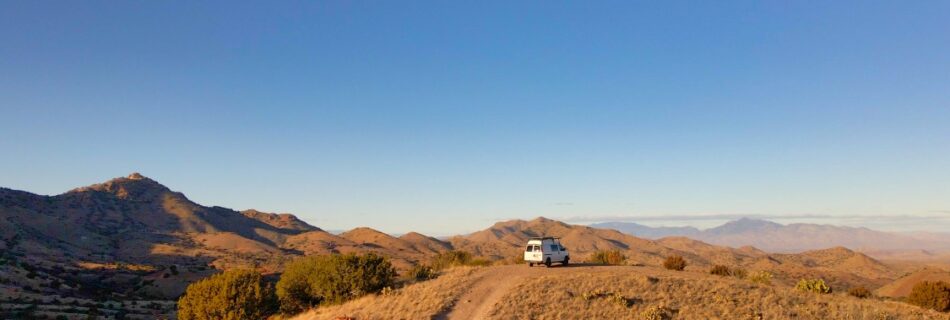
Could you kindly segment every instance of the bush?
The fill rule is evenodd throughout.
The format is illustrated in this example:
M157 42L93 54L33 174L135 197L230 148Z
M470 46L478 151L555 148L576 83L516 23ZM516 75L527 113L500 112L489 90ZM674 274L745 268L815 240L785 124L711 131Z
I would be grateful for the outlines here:
M724 276L728 276L732 275L732 272L730 268L726 266L722 265L716 265L710 269L709 273L713 275Z
M425 265L418 265L409 270L408 274L409 278L419 281L431 280L437 277L437 274L433 268Z
M618 250L601 250L595 252L591 255L590 262L599 264L612 265L621 265L625 263L626 257Z
M668 320L673 319L677 312L678 311L664 306L652 306L647 308L643 312L639 313L641 318L647 320Z
M596 290L583 293L581 297L586 301L590 301L596 299L607 299L612 302L623 307L629 307L633 305L635 299L629 299L620 294L619 293L601 290Z
M280 308L282 312L289 314L296 314L318 305L340 303L366 294L378 292L386 287L392 286L397 272L386 259L373 253L363 255L348 254L344 255L316 256L300 258L287 265L277 284L277 295L280 301Z
M796 285L796 289L803 292L810 292L820 294L828 294L832 292L832 289L825 283L823 279L811 279L807 280L802 278Z
M950 284L942 281L930 282L932 281L924 281L917 284L913 287L911 292L906 299L907 302L924 308L933 309L939 311L950 311Z
M862 299L869 298L873 296L871 292L866 288L862 286L857 286L859 287L854 287L848 290L848 294L854 297L860 298Z
M663 263L664 269L680 271L684 270L687 264L685 260L682 256L676 255L668 256Z
M767 271L759 271L749 274L748 278L751 282L766 285L770 285L773 277L773 274Z
M276 311L276 301L273 289L264 283L260 274L254 270L238 269L218 274L191 284L187 288L178 303L178 320L186 320L225 319L229 320L250 319L264 319Z
M743 279L747 278L747 272L745 269L739 268L733 268L735 269L731 269L731 275L736 278Z
M474 261L472 255L468 252L457 250L451 250L453 251L442 252L438 254L431 259L431 267L436 270L442 270L450 267L470 265Z

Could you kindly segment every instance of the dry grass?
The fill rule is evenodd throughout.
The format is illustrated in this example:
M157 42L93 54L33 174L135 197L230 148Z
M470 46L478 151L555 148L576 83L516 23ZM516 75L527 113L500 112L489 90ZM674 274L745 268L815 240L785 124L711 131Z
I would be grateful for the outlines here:
M295 320L305 320L336 319L344 316L362 320L371 319L430 319L451 306L453 302L471 282L477 280L472 276L478 268L468 267L456 267L448 270L436 279L415 284L383 294L365 297L340 305L319 308L291 318Z
M614 270L533 278L519 285L501 300L492 312L492 319L664 319L662 310L672 311L672 319L786 319L790 318L811 319L950 319L950 315L926 310L900 303L875 300L862 300L838 294L828 295L801 294L784 287L763 286L742 280L709 276L693 273L676 273L655 269L639 269L650 271L646 273ZM608 290L631 302L628 307L605 299L583 299L586 294Z
M341 305L321 308L293 318L299 320L334 319L343 315L359 319L438 319L473 285L487 281L512 282L512 286L501 295L487 313L489 319L852 319L931 319L950 320L950 314L926 310L900 302L853 298L844 293L821 295L801 293L786 285L764 285L732 277L720 277L701 272L677 272L655 267L586 266L563 268L532 268L517 266L452 269L437 279L409 286L389 295L371 296ZM493 279L502 274L519 274L518 278Z

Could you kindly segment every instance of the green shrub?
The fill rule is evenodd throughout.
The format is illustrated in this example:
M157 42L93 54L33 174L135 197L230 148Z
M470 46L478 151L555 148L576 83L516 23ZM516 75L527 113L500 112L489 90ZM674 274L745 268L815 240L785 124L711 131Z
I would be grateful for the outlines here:
M950 284L942 281L930 282L932 281L924 281L917 284L913 287L911 292L906 299L907 302L924 308L933 309L939 311L950 311Z
M437 273L432 267L424 265L416 265L409 271L408 276L411 279L418 281L422 281L429 280L433 279L437 277Z
M472 263L473 259L472 255L468 252L457 250L451 250L453 251L442 252L438 254L431 259L431 267L436 270L442 270L450 267L470 265Z
M684 270L687 264L685 260L682 256L676 255L668 256L663 263L664 269L680 271Z
M732 271L729 267L722 265L715 265L710 269L709 273L713 275L724 276L728 276L732 275Z
M590 258L590 262L599 264L612 265L621 265L625 263L626 258L621 251L617 250L601 250L593 253Z
M264 319L276 311L276 300L272 288L264 283L260 274L254 270L238 269L218 274L191 284L187 288L179 300L177 319L182 320L209 320L214 319L229 320L252 319Z
M804 292L810 292L820 294L828 294L832 292L832 289L825 283L823 279L801 279L796 285L796 290Z
M331 304L340 303L366 294L378 292L386 287L392 286L397 272L386 259L373 253L362 255L349 254L343 255L315 256L300 258L287 265L277 284L277 295L280 301L280 310L287 314L295 314L321 304Z
M767 271L757 271L749 274L748 278L751 282L766 285L770 285L773 277L773 274Z
M857 286L859 287L853 287L848 290L848 294L854 297L861 298L861 299L868 298L869 298L873 296L871 292L866 288L862 286Z

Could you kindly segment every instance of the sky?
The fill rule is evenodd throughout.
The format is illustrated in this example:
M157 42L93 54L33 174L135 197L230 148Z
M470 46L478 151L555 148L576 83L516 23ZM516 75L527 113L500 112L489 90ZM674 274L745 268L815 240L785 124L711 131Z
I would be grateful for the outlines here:
M0 186L50 195L138 171L204 205L292 213L325 230L367 226L393 233L418 231L440 236L484 229L499 220L542 216L580 223L603 221L638 221L656 225L708 225L741 216L823 223L828 221L888 229L940 231L950 226L950 2L944 1L518 1L449 2L445 1L279 1L0 1Z

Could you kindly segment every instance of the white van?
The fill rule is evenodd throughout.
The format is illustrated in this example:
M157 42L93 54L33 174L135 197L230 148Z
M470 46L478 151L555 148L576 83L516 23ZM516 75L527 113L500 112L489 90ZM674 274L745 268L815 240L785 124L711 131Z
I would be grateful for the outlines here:
M566 266L569 262L569 254L566 248L561 245L559 238L549 237L529 238L524 255L524 260L528 262L529 266L533 266L536 264L543 264L549 268L554 261Z

